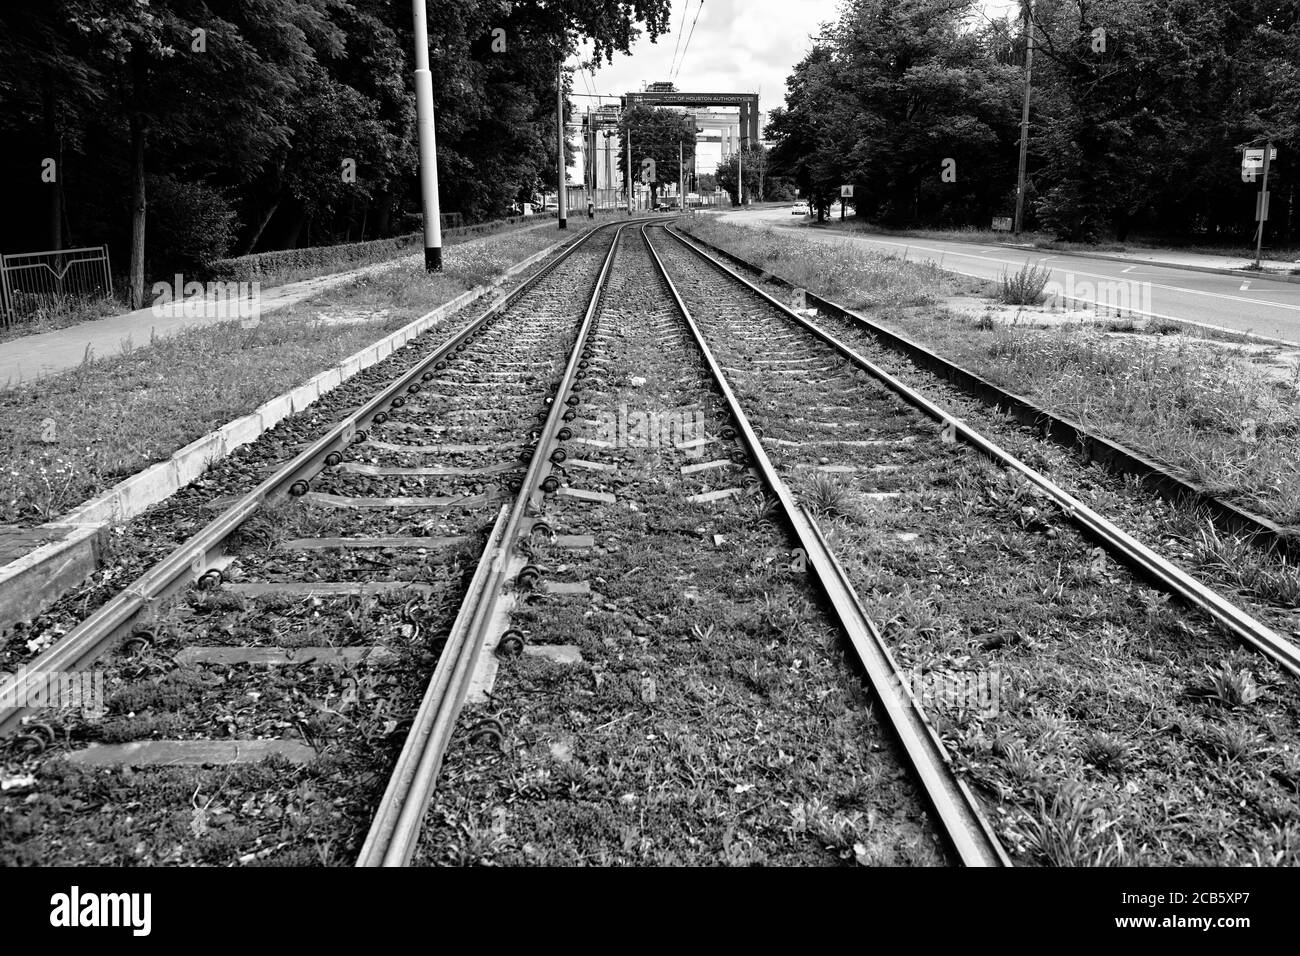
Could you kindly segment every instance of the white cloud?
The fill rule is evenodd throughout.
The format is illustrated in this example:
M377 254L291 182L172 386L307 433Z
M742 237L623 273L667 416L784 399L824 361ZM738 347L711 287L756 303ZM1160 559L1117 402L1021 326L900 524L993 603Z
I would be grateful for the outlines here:
M758 92L763 113L784 104L785 83L794 66L807 52L822 24L836 21L841 0L703 0L674 0L669 32L652 44L644 35L634 44L631 55L617 55L613 63L575 81L575 92L619 95L641 89L645 83L673 79L679 89L695 92ZM980 4L987 16L996 17L1018 9L1017 0L984 0ZM579 109L597 101L582 97L575 102Z

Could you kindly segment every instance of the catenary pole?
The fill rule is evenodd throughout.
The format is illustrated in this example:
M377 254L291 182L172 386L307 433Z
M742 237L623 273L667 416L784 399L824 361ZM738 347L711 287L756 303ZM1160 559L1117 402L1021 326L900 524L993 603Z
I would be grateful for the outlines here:
M684 177L684 146L683 141L679 140L679 209L684 213L686 204L685 200Z
M565 138L563 80L563 65L562 60L557 66L557 126L558 156L557 160L558 174L557 182L558 194L558 229L563 230L567 229L567 192L565 184L566 176L565 147Z
M437 171L435 125L432 84L429 66L427 24L425 0L412 0L413 12L416 68L414 75L417 113L418 149L423 217L426 270L430 272L442 271L442 244Z
M1022 231L1029 127L1033 45L1032 0L1021 0L1024 4L1024 33L1026 40L1024 88L1023 99L1014 226L1014 232L1018 237Z

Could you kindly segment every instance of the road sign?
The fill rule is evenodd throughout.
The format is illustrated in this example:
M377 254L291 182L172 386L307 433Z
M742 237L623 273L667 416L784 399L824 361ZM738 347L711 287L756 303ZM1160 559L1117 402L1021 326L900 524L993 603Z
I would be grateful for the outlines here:
M655 166L655 161L652 157L647 157L642 160L640 178L643 184L653 183L657 182Z
M1009 232L1013 230L1013 221L1012 217L994 217L992 221L992 229L995 231L1007 231Z
M1255 168L1243 165L1241 171L1241 177L1243 182L1250 183L1256 182L1257 178L1257 172Z
M853 197L853 185L849 184L841 185L840 191L840 195L842 199Z
M1262 169L1264 164L1264 158L1265 148L1247 148L1243 152L1242 166L1244 170L1248 168ZM1270 150L1269 160L1274 162L1277 158L1277 149L1274 145Z

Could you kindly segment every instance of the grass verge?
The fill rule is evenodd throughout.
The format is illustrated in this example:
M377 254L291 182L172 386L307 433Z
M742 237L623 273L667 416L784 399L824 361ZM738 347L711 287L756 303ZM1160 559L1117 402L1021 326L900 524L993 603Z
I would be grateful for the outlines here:
M553 243L557 235L547 230L505 232L448 249L444 272L430 276L417 260L353 280L309 300L265 317L257 328L243 329L236 320L196 329L148 344L123 342L120 355L93 360L72 371L0 391L0 524L30 525L50 520L234 418L239 417L468 289L501 276L510 266ZM572 222L573 233L589 227L587 220Z

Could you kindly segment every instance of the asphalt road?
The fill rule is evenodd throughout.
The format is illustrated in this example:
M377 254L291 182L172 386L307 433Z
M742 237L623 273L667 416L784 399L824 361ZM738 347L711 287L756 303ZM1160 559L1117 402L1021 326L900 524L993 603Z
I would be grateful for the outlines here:
M787 206L721 213L723 221L762 224L796 231L814 241L829 242L854 241L886 254L936 262L945 270L984 279L995 279L1028 263L1051 267L1051 290L1094 306L1120 306L1136 312L1300 343L1300 284L1268 279L1198 272L1141 262L1125 262L1090 258L1043 250L1021 250L953 240L913 239L809 228Z

